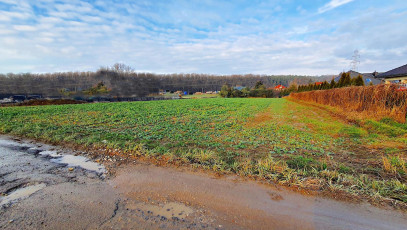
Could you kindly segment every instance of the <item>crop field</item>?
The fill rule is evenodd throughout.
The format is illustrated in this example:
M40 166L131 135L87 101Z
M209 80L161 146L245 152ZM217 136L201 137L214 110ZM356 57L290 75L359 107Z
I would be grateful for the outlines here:
M222 173L234 173L244 176L308 190L364 197L372 201L386 201L403 205L407 204L407 172L406 167L407 147L407 125L394 122L390 119L349 122L322 108L284 99L231 99L216 98L212 99L114 103L103 103L30 107L16 107L0 108L0 133L9 134L55 143L69 143L83 148L104 150L106 154L118 154L125 157L159 159L170 164L179 164L211 170Z

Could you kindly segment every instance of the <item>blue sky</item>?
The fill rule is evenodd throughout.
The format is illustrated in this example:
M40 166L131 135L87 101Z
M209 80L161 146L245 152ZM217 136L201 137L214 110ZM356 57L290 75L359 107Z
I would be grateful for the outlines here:
M93 71L102 66L109 66L119 62L132 66L137 71L145 71L159 73L168 73L255 74L301 74L310 75L335 74L350 68L350 60L355 49L360 51L359 71L363 72L384 71L407 64L407 2L403 0L315 0L311 1L279 0L270 1L252 0L248 1L240 0L233 1L211 0L189 1L165 0L144 1L102 0L0 0L0 73L80 71Z

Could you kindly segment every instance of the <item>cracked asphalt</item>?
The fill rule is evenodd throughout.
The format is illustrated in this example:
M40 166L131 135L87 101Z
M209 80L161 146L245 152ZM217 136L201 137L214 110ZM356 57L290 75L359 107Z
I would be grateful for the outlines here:
M44 151L55 151L52 146L24 142L2 137L0 141L0 202L0 229L156 229L160 228L171 229L185 229L210 227L205 223L199 223L193 218L186 219L158 216L154 212L142 207L143 202L126 198L119 194L118 190L112 187L104 177L93 171L86 170L80 167L71 168L66 165L52 162L53 157L39 154ZM130 204L137 204L139 208L128 208ZM11 197L15 199L7 199Z

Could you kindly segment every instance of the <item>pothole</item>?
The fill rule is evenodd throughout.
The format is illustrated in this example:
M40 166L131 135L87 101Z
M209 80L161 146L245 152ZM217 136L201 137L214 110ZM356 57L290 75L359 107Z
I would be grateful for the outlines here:
M42 183L38 184L25 187L20 188L3 197L0 198L1 200L0 206L2 206L8 204L13 203L19 200L24 199L28 197L38 191L46 187L46 185L45 183Z
M102 165L92 161L87 158L82 156L66 155L59 155L59 156L52 159L50 161L55 163L67 165L65 166L70 167L79 167L89 171L92 171L99 175L103 175L106 171L105 167Z
M10 140L0 140L0 146L3 146L19 152L28 153L37 156L39 155L48 160L54 163L61 164L67 167L73 168L77 167L89 171L96 173L99 176L103 177L106 172L105 167L101 164L94 162L87 158L82 156L78 156L67 154L61 154L56 151L52 149L49 150L41 148L37 146L29 144L21 144L17 142Z

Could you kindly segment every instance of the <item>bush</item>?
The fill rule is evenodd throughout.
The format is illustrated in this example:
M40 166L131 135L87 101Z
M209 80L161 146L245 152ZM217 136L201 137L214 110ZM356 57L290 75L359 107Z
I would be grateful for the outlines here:
M232 91L230 86L226 85L223 85L220 92L220 96L223 97L230 97L232 95Z
M221 97L230 98L235 98L254 97L271 98L275 96L279 96L271 89L266 89L262 82L260 80L253 89L246 87L240 90L236 88L233 88L227 85L223 85L221 89L220 94Z
M294 99L332 106L341 108L348 113L351 112L355 112L364 116L372 117L377 119L381 119L387 117L394 119L395 121L404 123L406 121L407 105L407 91L397 91L397 85L377 85L379 86L355 87L350 87L326 90L321 90L297 93L293 93L289 96Z

